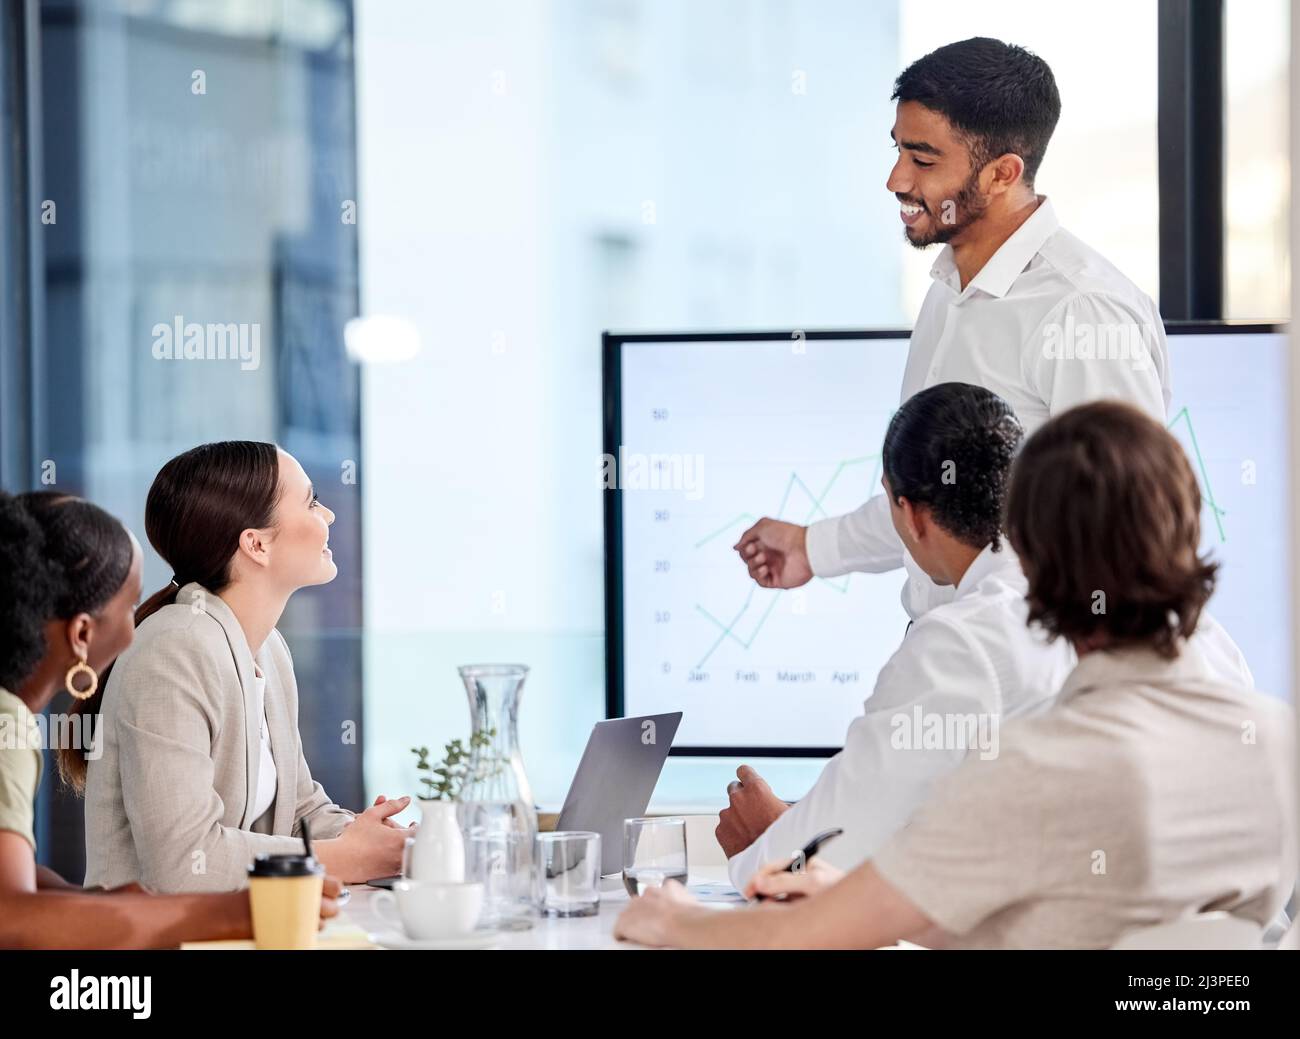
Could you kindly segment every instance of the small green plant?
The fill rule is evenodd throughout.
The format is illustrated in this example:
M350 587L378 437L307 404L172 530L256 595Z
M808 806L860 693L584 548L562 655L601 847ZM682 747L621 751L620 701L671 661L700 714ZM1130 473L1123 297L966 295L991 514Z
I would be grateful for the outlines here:
M430 764L428 747L410 748L417 759L416 768L425 774L418 779L425 789L421 799L459 801L467 786L471 783L486 779L498 773L504 765L504 759L480 753L476 768L471 768L475 751L490 747L496 734L495 728L475 731L471 734L468 749L458 737L445 745L443 758L436 766Z

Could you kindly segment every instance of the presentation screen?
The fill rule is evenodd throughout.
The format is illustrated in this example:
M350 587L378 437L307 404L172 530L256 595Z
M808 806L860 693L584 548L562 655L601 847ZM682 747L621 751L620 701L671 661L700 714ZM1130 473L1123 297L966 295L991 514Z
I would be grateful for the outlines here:
M795 590L763 590L751 580L733 547L741 533L763 515L803 524L850 511L880 491L880 445L897 403L909 343L906 331L605 336L605 452L602 473L606 492L607 706L610 716L685 712L673 751L690 754L824 755L834 753L908 624L900 599L903 571L815 579ZM1170 326L1173 397L1167 423L1186 451L1201 484L1203 546L1223 564L1211 610L1241 645L1261 690L1288 696L1290 621L1286 591L1286 509L1285 336L1269 326Z

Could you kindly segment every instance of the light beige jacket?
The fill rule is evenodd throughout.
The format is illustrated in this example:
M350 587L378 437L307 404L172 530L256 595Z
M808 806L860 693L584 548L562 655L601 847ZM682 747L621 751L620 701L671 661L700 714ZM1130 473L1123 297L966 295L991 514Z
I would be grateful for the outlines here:
M273 806L258 820L249 818L258 785L261 720L255 711L254 659L236 616L218 596L193 582L180 589L176 603L164 607L140 624L131 647L115 662L106 686L98 735L104 753L88 763L85 805L87 864L85 885L114 887L134 881L159 892L225 891L245 887L247 866L258 853L302 853L302 820L308 820L313 839L336 837L355 816L334 804L308 771L298 731L298 697L290 653L282 636L273 630L255 659L265 677L265 715L278 784Z

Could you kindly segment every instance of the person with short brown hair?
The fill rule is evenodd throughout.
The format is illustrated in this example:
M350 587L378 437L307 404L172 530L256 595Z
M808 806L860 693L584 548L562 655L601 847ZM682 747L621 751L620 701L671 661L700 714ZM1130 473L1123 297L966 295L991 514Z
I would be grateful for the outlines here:
M1049 424L1025 446L1018 464L1019 475L1007 499L1005 524L1011 543L1023 546L1022 565L1028 580L1029 620L1052 634L1089 647L1146 644L1169 660L1178 655L1178 640L1190 637L1213 590L1218 565L1198 554L1201 491L1184 451L1169 433L1131 405L1106 400L1076 407Z
M1263 928L1273 920L1297 882L1292 709L1227 676L1192 634L1213 587L1214 564L1199 555L1199 493L1182 449L1161 424L1126 405L1094 402L1061 414L1031 436L1012 468L1005 529L1026 573L1031 610L1047 633L1070 640L1080 659L1048 713L1007 723L996 758L974 756L934 785L929 802L866 863L846 874L815 858L798 872L786 872L788 860L770 864L746 887L746 894L793 896L793 905L770 901L754 909L721 914L700 906L677 883L643 893L618 919L616 934L642 943L691 947L876 947L907 939L926 945L1005 948L1110 947L1129 932L1209 911L1224 911Z

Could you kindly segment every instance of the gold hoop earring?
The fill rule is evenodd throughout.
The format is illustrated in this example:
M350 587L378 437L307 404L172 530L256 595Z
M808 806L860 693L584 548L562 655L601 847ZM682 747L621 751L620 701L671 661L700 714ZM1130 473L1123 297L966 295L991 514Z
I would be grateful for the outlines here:
M79 700L86 700L93 696L97 690L99 682L99 678L96 672L83 660L78 660L67 672L65 678L65 688L70 695ZM84 672L90 675L90 686L83 691L77 689L74 683L74 678L80 672Z

